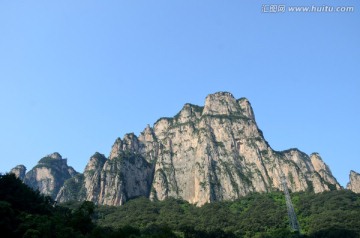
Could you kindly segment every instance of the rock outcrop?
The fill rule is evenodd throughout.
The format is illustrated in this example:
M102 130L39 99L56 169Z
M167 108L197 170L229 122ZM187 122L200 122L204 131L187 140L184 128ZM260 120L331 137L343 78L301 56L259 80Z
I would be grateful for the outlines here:
M23 165L17 165L17 166L12 169L11 169L10 173L16 174L14 175L21 180L24 180L26 172L26 167Z
M57 194L55 198L55 201L62 203L62 202L77 201L82 201L86 200L85 195L85 193L83 185L84 179L84 175L79 173L72 177L64 181L64 182L62 186Z
M237 100L229 93L222 92L210 95L206 98L204 108L187 104L175 118L160 119L154 126L154 132L159 144L159 151L156 155L156 163L151 198L163 200L168 197L181 198L200 205L217 200L230 200L238 198L252 192L266 192L276 189L281 189L280 177L282 173L287 177L289 189L293 191L300 191L311 190L318 192L341 188L328 167L324 164L319 156L315 154L310 157L296 149L281 152L273 151L264 138L262 133L256 125L254 113L248 100L244 98Z
M83 186L85 189L85 200L90 201L97 202L98 200L101 188L100 189L101 181L101 173L103 169L105 163L107 159L104 155L97 152L90 159L90 160L86 166L84 172L84 182Z
M132 133L125 135L123 139L118 138L113 145L108 158L98 153L91 157L82 175L76 175L68 173L65 177L69 178L56 196L57 201L82 200L88 200L99 204L114 205L120 205L132 198L140 196L144 196L154 200L163 200L169 197L180 198L198 205L221 200L233 200L252 192L269 192L275 190L282 190L280 177L285 175L290 191L310 191L319 192L337 189L341 188L328 167L317 153L308 155L296 149L291 149L284 151L274 151L264 138L263 134L257 126L254 113L250 103L246 98L235 99L231 93L225 92L219 92L206 97L204 107L189 104L185 104L178 114L170 118L160 118L151 128L149 124L138 137ZM41 163L25 176L37 182L33 185L39 187L41 192L54 194L60 189L53 173L46 167L39 167Z
M349 183L347 185L347 189L348 189L356 193L360 193L360 174L354 171L350 171L349 179L350 179Z
M74 200L86 200L105 205L121 205L129 199L141 196L149 197L153 174L153 165L144 159L144 157L137 153L140 144L137 138L134 134L127 134L123 140L118 138L115 142L112 148L109 159L99 153L95 153L90 159L82 175L75 176L65 182L56 198L57 202L64 202Z
M76 175L77 173L73 168L67 165L67 159L63 159L59 153L53 153L41 159L35 167L26 174L24 179L24 183L46 195L56 198L57 195L60 189L63 185L66 180Z
M96 187L100 190L99 196L97 197L99 204L112 205L121 205L128 200L135 197L144 196L149 197L152 179L153 166L144 159L141 155L128 150L124 151L120 150L117 157L115 157L106 161L102 170L100 180L101 180L100 187Z

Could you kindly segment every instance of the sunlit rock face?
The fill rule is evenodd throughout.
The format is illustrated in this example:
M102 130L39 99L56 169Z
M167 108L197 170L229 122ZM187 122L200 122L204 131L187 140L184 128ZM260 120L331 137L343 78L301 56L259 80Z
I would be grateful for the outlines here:
M60 189L64 184L66 180L76 175L77 173L73 168L67 165L67 159L63 159L59 153L54 153L49 155L48 155L41 159L36 166L32 169L25 175L24 182L25 183L34 189L39 191L44 194L50 196L55 199Z
M274 151L266 141L261 131L256 124L254 112L249 101L245 98L236 99L230 92L218 92L207 96L203 107L190 104L185 104L178 114L170 118L160 118L152 127L148 125L139 136L130 133L121 138L116 139L112 147L108 158L100 154L96 154L90 158L82 177L70 175L70 182L66 182L57 197L58 201L79 200L88 200L99 204L114 205L121 205L130 199L141 196L147 197L153 200L163 200L169 197L180 198L200 206L209 202L224 200L233 200L252 192L268 192L276 190L282 190L280 176L285 175L290 191L312 191L319 192L341 188L328 167L317 153L308 155L296 149L291 149L284 151ZM43 181L37 183L44 193L56 190L53 184L45 181L57 181L51 171L42 167L31 173L34 181ZM70 191L79 191L75 195Z
M11 169L10 173L15 174L15 176L21 180L24 180L26 172L26 167L23 165L17 165L17 166L12 169Z
M347 185L347 189L348 189L356 193L360 193L360 174L354 171L351 171L349 177L350 180L348 184Z
M121 205L130 199L142 196L149 197L153 175L153 165L144 159L144 157L134 151L138 148L139 143L136 136L132 135L127 135L125 141L116 140L112 148L109 159L99 153L95 153L90 159L81 177L75 176L67 180L55 199L59 202L64 202L73 200L77 200L81 201L85 200L92 201L97 204L110 205ZM131 144L136 143L137 145Z
M330 169L324 164L319 155L314 154L310 157L296 148L281 152L274 151L265 140L262 133L257 127L252 107L246 97L236 100L231 93L219 92L208 96L205 101L205 107L200 107L188 104L173 118L160 119L154 126L154 132L159 144L159 151L156 155L156 163L152 188L151 199L157 199L162 200L168 197L177 197L199 205L209 202L221 200L233 200L252 192L267 192L281 188L280 175L284 174L288 181L289 190L300 191L310 190L320 192L332 189L340 189L340 186L332 175Z

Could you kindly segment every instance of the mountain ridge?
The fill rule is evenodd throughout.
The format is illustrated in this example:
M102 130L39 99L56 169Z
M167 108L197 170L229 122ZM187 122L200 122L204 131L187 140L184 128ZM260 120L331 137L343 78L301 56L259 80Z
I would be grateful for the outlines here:
M223 200L233 200L252 192L268 192L274 190L281 190L280 175L284 174L289 182L289 188L293 191L310 191L319 192L338 189L342 188L318 153L308 155L295 148L282 151L274 151L265 139L262 132L257 126L254 113L250 103L246 98L236 99L230 92L217 92L206 97L204 106L198 106L187 102L174 117L161 117L150 128L149 124L137 137L134 133L125 134L123 138L116 139L107 158L98 152L93 155L86 166L83 174L64 172L66 179L50 193L46 189L40 192L46 193L61 202L72 200L89 200L100 204L111 205L122 205L131 198L143 196L153 200L163 200L169 197L180 198L195 204L202 205L209 202ZM24 181L34 187L45 183L33 176Z

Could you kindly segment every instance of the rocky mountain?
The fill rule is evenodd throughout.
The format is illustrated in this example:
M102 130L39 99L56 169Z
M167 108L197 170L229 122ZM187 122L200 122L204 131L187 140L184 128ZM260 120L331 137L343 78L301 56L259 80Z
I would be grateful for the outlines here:
M275 151L270 147L256 123L254 113L250 103L246 98L235 99L231 93L225 92L219 92L207 96L203 107L186 103L178 114L170 118L160 118L152 127L148 125L140 135L126 134L123 139L117 138L107 159L103 154L95 153L90 159L83 174L66 173L67 167L63 166L63 180L55 179L54 171L61 171L45 167L40 163L26 175L25 182L39 188L41 192L55 196L58 201L81 200L89 200L100 204L113 205L120 205L133 197L144 196L154 200L163 200L169 197L180 198L194 204L201 205L209 202L223 200L232 200L253 192L268 192L274 190L282 190L280 177L284 175L288 182L289 189L293 191L310 191L319 192L340 189L341 187L332 174L328 167L317 153L308 155L296 149L291 149L284 151ZM63 184L60 190L62 180Z
M32 188L39 191L44 194L50 196L55 199L60 189L64 184L66 180L78 174L73 168L67 165L67 160L62 158L59 153L55 153L48 155L40 160L37 165L24 175L26 170L24 166L17 166L11 170L19 178L23 177L23 181Z
M23 165L17 165L17 166L12 169L11 169L10 173L16 174L15 175L16 177L22 180L24 180L26 172L26 167Z
M350 181L347 185L347 189L348 189L356 193L360 193L360 174L354 171L351 171L349 177Z

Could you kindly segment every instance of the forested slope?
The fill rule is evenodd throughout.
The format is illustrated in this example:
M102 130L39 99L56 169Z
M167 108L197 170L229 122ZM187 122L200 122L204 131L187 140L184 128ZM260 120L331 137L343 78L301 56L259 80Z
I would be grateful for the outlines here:
M97 217L97 223L101 226L119 227L132 226L142 229L152 226L166 227L172 230L187 233L189 237L298 237L289 230L288 220L284 195L279 192L264 194L253 194L232 202L219 202L207 204L201 207L196 207L184 201L169 199L159 202L151 202L144 198L140 198L133 200L121 207L100 206L96 209ZM350 191L343 190L326 192L320 194L308 193L295 193L291 194L301 228L301 232L304 236L317 237L360 237L360 196Z
M123 206L96 206L91 202L75 202L56 205L52 199L32 190L13 175L0 175L0 225L1 237L108 237L177 238L266 237L360 237L360 195L347 190L331 191L318 194L308 193L291 193L292 198L302 231L301 235L290 231L288 221L284 196L279 192L275 192L263 194L252 194L235 201L214 202L198 207L181 200L170 198L163 201L151 201L145 198L139 198L131 200Z

